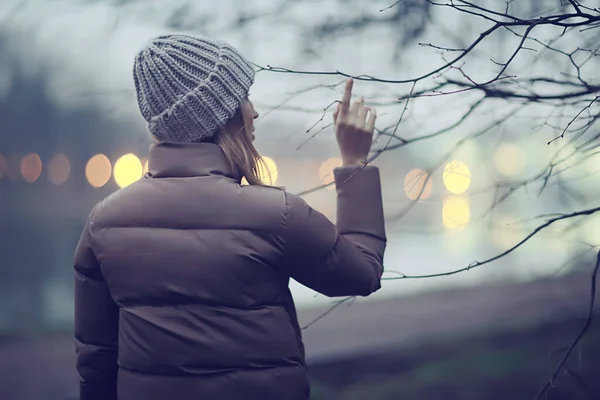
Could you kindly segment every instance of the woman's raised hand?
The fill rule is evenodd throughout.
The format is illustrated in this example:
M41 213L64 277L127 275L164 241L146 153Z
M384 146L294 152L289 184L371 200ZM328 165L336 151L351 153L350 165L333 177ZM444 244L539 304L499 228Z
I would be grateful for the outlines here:
M342 158L343 165L348 166L365 165L372 144L374 128L377 115L375 109L364 105L364 99L361 97L350 104L352 93L353 83L353 79L348 79L346 83L344 94L342 99L333 115L336 135Z

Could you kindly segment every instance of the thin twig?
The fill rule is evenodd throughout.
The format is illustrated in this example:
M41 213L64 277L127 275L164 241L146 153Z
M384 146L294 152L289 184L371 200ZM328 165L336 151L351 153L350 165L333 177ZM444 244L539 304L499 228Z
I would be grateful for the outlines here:
M552 218L537 227L529 234L515 245L497 255L482 261L477 261L472 263L466 267L441 273L422 275L406 275L402 273L403 276L398 277L382 278L382 280L418 279L429 278L453 275L462 272L469 271L473 269L497 260L513 252L522 246L540 232L559 221L586 215L591 215L600 211L600 207L595 207L595 208L578 211Z
M304 330L308 328L316 323L329 314L341 305L353 299L355 299L355 296L350 296L343 299L337 301L329 308L324 312L307 324L303 327L300 329Z

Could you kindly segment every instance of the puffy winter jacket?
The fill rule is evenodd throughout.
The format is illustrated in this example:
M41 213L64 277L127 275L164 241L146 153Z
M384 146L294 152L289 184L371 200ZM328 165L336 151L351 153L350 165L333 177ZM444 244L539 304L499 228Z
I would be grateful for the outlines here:
M150 171L139 181L114 193L98 204L90 214L75 254L75 340L81 400L100 400L307 399L310 394L301 335L294 304L288 287L289 277L327 296L368 295L380 288L385 238L379 171L375 166L338 168L334 171L338 198L338 216L337 227L297 196L278 189L240 185L240 179L232 173L220 148L212 143L182 144L161 144L152 146L150 153Z

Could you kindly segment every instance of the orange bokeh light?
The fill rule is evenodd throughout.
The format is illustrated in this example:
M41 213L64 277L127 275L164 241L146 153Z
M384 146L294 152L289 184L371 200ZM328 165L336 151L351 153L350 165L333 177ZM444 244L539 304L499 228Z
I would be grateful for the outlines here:
M107 184L112 174L112 166L110 160L103 154L96 154L87 162L85 173L86 173L86 177L91 186L98 188L102 187Z
M30 183L34 182L38 179L41 174L42 170L42 163L41 159L38 155L34 153L30 153L24 157L21 161L20 166L21 174L26 181Z
M67 157L63 154L57 154L50 162L48 168L49 178L52 183L57 186L65 183L68 178L70 174L70 163Z
M414 169L409 171L404 180L404 190L407 197L413 201L428 199L432 194L433 186L432 180L427 171L420 169Z

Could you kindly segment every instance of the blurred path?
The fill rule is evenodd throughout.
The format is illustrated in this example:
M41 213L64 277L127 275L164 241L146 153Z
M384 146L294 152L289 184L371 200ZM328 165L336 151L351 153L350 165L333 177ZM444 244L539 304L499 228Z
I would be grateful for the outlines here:
M542 324L584 314L589 297L590 273L579 273L562 278L543 280L517 285L505 285L423 294L400 299L392 299L379 302L357 302L349 306L343 305L304 332L308 363L316 363L337 355L363 352L387 346L409 346L431 340L444 340L469 334L501 331L507 329ZM0 344L0 399L21 400L43 400L65 399L67 394L76 392L77 384L77 375L74 369L74 347L69 334L50 338ZM321 309L299 310L299 318L302 326L309 322L322 313Z

